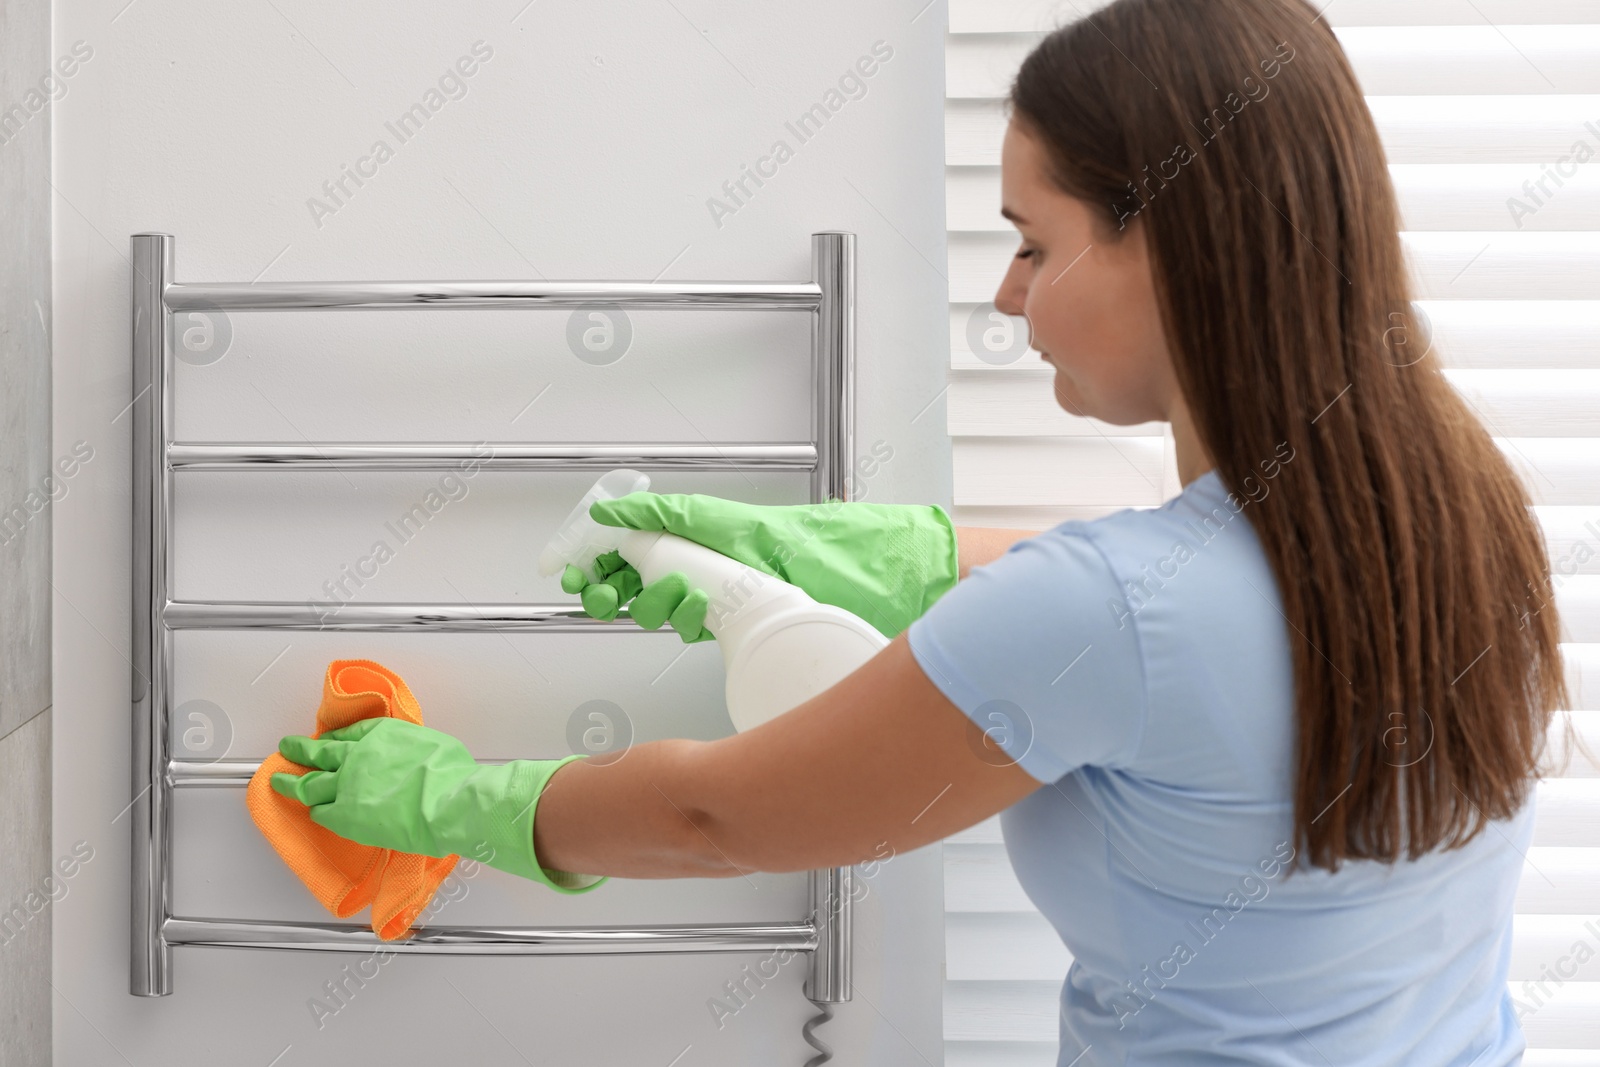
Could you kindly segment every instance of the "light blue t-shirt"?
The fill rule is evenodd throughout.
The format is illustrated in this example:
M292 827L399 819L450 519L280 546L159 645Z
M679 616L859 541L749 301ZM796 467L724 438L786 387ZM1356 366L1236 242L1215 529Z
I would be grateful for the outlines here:
M1298 844L1293 833L1294 725L1291 642L1302 640L1285 622L1274 577L1250 521L1253 502L1230 494L1211 470L1157 509L1123 510L1093 521L1069 521L1021 542L962 581L908 629L908 644L931 681L1043 786L1001 814L1000 825L1017 880L1075 957L1061 989L1060 1067L1199 1067L1212 1064L1499 1067L1520 1062L1524 1042L1506 985L1515 895L1534 823L1532 801L1511 821L1492 823L1465 847L1390 866L1367 861L1283 873ZM1425 759L1427 738L1407 739L1396 760Z

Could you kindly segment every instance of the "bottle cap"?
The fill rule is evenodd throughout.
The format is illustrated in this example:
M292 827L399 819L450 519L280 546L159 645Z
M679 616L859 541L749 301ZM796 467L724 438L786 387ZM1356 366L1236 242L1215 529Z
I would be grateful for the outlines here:
M643 472L625 468L609 471L595 482L563 521L539 555L538 566L540 574L548 576L562 572L568 563L577 566L592 583L599 580L593 566L595 557L616 548L625 529L596 522L589 514L590 505L598 500L616 499L637 491L648 490L650 478Z

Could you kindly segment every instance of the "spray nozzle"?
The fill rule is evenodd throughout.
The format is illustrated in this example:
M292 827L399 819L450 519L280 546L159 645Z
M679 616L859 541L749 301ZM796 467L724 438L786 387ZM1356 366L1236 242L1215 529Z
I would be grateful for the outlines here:
M591 504L599 500L617 499L633 492L647 490L650 483L649 475L631 469L615 469L601 476L557 528L553 536L539 555L538 565L541 575L549 576L561 572L568 563L577 566L592 583L600 581L593 567L595 557L616 548L618 537L625 532L622 528L598 523L588 514Z

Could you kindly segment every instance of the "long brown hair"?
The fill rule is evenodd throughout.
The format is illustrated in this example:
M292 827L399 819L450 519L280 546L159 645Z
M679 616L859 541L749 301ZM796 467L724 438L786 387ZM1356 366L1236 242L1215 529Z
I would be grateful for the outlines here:
M1328 24L1303 0L1121 0L1050 33L1024 61L1008 96L1013 122L1042 145L1055 185L1090 204L1108 241L1119 239L1134 218L1143 224L1177 381L1223 485L1253 502L1247 510L1276 577L1293 647L1297 733L1295 822L1302 860L1334 870L1346 859L1394 860L1468 842L1491 820L1513 816L1532 788L1552 711L1567 706L1549 564L1524 486L1421 338L1399 237L1399 215L1382 145L1350 64ZM1251 491L1285 446L1291 450L1266 497Z

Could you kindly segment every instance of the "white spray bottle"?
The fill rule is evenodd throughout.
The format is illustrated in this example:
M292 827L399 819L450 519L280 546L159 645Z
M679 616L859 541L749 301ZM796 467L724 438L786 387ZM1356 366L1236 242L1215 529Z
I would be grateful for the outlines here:
M638 531L596 523L588 511L596 500L614 499L649 488L649 476L629 468L607 472L589 489L540 554L539 571L547 577L561 572L568 563L575 565L593 582L600 580L593 568L594 557L616 549L647 585L674 571L684 572L692 588L702 588L711 599L704 625L714 634L724 656L727 708L736 731L746 731L800 704L843 679L889 643L886 637L860 617L835 606L820 603L797 587L683 537L662 531Z

